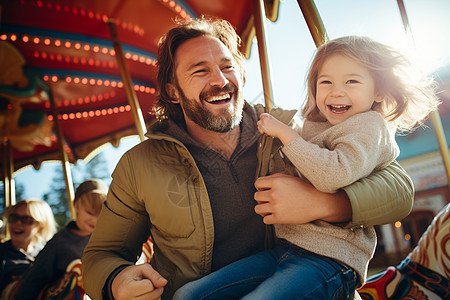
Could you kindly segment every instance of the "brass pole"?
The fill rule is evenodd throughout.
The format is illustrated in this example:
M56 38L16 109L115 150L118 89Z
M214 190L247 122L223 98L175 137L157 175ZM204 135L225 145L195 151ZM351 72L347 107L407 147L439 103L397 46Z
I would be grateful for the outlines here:
M448 143L447 143L444 131L438 110L434 110L431 114L430 113L434 127L443 162L446 171L448 183L450 189L450 157L448 147ZM403 0L397 0L398 5L404 28L405 32L412 43L414 43L412 32L410 28L409 22Z
M436 110L431 113L432 121L434 126L437 139L441 154L444 165L446 171L448 182L450 183L450 157L448 147L443 127L440 116L438 110Z
M270 70L269 51L267 43L265 21L265 15L264 0L253 0L254 13L255 27L257 40L261 71L264 94L265 100L265 108L266 112L269 112L273 105L274 101L273 91L272 84L272 80Z
M51 109L52 114L58 141L59 150L61 154L61 159L66 186L66 190L68 199L68 203L72 219L76 218L75 217L75 212L73 204L74 196L74 191L72 177L70 169L70 165L67 153L65 149L65 145L63 133L60 124L52 91L50 89L49 93L49 97Z
M274 98L272 86L272 79L270 71L269 51L267 43L265 21L266 17L264 4L264 0L253 0L253 6L254 22L258 46L259 56L265 102L265 112L270 113L274 103ZM269 149L269 153L271 153L273 142L273 137L262 135L259 139L259 146L257 150L257 156L262 158L261 159L257 168L257 176L264 176L268 174L269 157L262 154L267 153L266 149ZM273 226L269 225L266 225L266 231L265 248L268 249L273 247L273 242L272 235L274 237Z
M3 157L4 179L4 196L5 201L4 206L7 207L14 205L16 203L15 192L15 182L13 178L14 166L13 160L12 149L9 139L5 138L2 144L3 150Z
M403 0L397 0L397 2L399 9L403 25L405 31L407 35L407 39L408 37L414 45L414 42L412 32L409 24L409 20L407 16L406 9L404 5Z
M145 140L146 127L145 123L139 103L135 92L133 88L131 78L125 64L124 57L121 45L119 41L114 19L109 19L107 23L109 27L111 35L113 46L115 51L115 55L124 85L128 101L131 107L131 109L135 123L136 128L141 142Z
M325 28L316 6L313 0L297 0L298 3L306 22L312 37L317 48L324 43L328 38Z

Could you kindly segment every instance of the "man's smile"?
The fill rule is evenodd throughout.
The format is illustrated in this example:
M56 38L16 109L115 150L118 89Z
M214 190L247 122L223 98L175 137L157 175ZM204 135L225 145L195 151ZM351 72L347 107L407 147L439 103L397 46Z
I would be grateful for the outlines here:
M215 103L213 104L219 103L221 103L220 104L229 102L231 99L231 94L229 93L225 94L211 97L208 97L204 100L209 103Z

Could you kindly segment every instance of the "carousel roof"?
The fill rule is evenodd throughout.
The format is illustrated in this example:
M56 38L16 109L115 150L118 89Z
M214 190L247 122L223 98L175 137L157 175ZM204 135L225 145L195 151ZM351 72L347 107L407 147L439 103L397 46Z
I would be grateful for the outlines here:
M0 136L10 138L15 171L31 163L37 169L44 160L60 160L55 127L49 97L53 97L58 118L70 162L74 163L79 159L83 159L94 150L108 142L118 147L121 137L138 134L128 100L111 35L110 23L115 30L122 49L126 68L146 123L150 121L149 111L155 100L155 86L156 82L155 61L158 41L163 34L175 25L174 20L178 18L187 19L200 16L217 17L229 20L243 40L242 51L248 58L254 33L252 0L135 0L131 1L121 0L0 0L0 60L9 67L0 67L0 102L1 106L0 125ZM265 1L266 16L274 22L278 17L279 0ZM8 82L15 76L22 79L12 83ZM3 147L0 155L5 158Z

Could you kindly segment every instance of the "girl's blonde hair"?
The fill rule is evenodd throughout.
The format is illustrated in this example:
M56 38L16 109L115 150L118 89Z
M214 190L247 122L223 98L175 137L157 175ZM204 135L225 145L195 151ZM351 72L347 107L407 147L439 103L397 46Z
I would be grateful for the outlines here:
M356 61L368 69L375 82L375 89L377 96L383 99L380 103L374 102L372 109L379 112L385 119L400 130L410 130L423 124L430 112L436 110L440 102L435 93L436 85L432 78L421 75L404 55L390 47L366 37L354 36L347 36L328 41L318 48L309 70L306 80L308 90L306 103L302 110L302 117L314 121L325 121L316 104L317 80L320 70L327 58L336 54L343 55Z
M32 236L32 243L39 243L43 241L46 242L51 239L56 232L57 228L53 213L48 203L42 200L38 199L26 199L18 202L14 205L7 208L4 214L4 219L7 220L9 215L15 213L21 206L26 206L27 212L34 220L38 222L39 229L36 235Z

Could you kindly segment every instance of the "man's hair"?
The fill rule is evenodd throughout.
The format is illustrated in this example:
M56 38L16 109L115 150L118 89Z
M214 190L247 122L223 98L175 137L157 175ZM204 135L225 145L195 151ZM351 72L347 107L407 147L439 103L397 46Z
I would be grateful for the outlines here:
M242 81L245 82L245 76L244 57L239 50L241 40L235 31L232 25L227 21L219 19L210 19L202 17L198 19L184 20L177 20L177 26L171 29L160 39L158 52L157 63L158 71L157 75L158 91L157 102L153 110L153 112L159 121L169 118L178 123L184 121L184 117L180 105L171 101L175 100L169 95L167 88L168 83L176 84L175 69L175 53L179 46L190 39L202 36L210 36L218 39L228 48L236 62L237 68L241 76Z
M327 58L337 54L346 56L367 68L374 80L376 94L383 99L380 103L376 102L372 105L372 110L378 111L386 120L401 130L410 130L421 124L431 111L435 110L440 102L435 95L435 83L431 77L423 76L406 56L394 49L367 37L357 36L347 36L328 41L319 47L312 62L306 79L308 91L306 103L302 110L302 116L312 121L324 121L324 117L320 113L316 103L317 81L320 70Z

